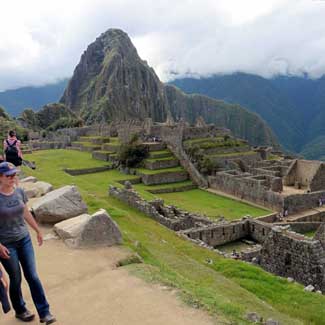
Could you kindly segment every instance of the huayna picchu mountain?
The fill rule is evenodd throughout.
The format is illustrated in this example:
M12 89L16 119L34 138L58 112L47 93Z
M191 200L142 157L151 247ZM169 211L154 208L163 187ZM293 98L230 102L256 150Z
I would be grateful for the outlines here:
M63 104L82 117L87 124L118 119L137 118L143 119L149 117L158 122L166 121L167 114L169 111L176 120L183 118L193 123L200 114L207 122L228 128L237 136L247 139L250 143L278 146L277 140L268 126L259 116L244 109L238 105L233 105L201 95L187 95L177 88L169 85L164 85L159 79L152 68L140 58L135 47L126 33L117 29L109 29L88 46L87 50L83 53L79 62L61 100Z

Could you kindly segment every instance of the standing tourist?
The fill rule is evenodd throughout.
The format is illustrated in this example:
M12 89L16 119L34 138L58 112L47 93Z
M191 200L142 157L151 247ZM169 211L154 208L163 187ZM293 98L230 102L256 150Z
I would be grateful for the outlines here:
M4 140L3 147L6 161L18 166L22 165L22 156L21 145L21 141L17 139L16 135L16 131L10 130L8 134L8 139Z
M43 238L39 228L36 222L26 206L27 198L22 188L15 187L15 180L17 171L16 167L6 162L0 163L0 261L8 274L10 279L9 294L12 306L16 313L16 318L22 321L27 322L31 321L36 317L26 307L22 294L21 285L21 267L24 273L25 278L29 286L33 300L39 316L41 323L51 324L56 321L49 311L49 306L41 283L37 274L33 247L28 229L27 224L36 232L39 246L43 244Z

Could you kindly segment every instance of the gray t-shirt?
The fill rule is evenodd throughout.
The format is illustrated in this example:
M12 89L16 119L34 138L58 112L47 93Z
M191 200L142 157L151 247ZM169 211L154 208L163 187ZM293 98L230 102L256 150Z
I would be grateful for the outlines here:
M19 240L23 238L28 235L28 228L24 218L24 207L28 200L25 193L23 189L17 187L14 192L10 195L5 195L0 192L0 243L3 244L14 242Z

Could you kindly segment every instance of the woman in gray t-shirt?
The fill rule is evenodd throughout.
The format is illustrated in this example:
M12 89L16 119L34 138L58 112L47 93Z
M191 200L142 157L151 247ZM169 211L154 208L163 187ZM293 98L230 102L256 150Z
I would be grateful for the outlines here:
M39 228L36 222L26 206L27 198L24 192L21 188L15 188L16 167L6 162L0 163L0 261L8 274L10 279L9 294L12 306L16 313L16 318L26 322L33 320L35 316L26 308L21 289L21 274L20 265L23 270L31 292L34 303L40 318L41 323L51 324L56 321L49 311L49 306L41 283L37 274L33 247L26 223L36 232L39 246L43 244L43 238Z

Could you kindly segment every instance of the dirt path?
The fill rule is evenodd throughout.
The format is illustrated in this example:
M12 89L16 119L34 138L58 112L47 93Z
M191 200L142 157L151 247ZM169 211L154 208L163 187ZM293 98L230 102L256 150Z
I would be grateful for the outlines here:
M163 324L174 325L196 325L215 324L215 320L202 311L196 310L186 306L172 293L163 289L158 286L150 285L131 275L123 268L114 268L116 262L127 254L123 249L115 247L90 250L72 250L66 247L60 240L48 240L41 249L35 245L39 273L44 285L53 312L58 320L57 325L78 325L158 325ZM0 323L9 325L22 324L14 318L14 314L4 315L0 313ZM24 285L24 294L28 307L34 311L29 292ZM38 319L29 324L39 324Z

